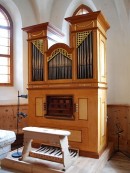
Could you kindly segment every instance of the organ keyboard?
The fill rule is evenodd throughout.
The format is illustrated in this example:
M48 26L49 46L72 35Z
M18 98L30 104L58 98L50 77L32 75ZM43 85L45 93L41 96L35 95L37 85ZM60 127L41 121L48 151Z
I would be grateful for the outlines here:
M21 160L26 160L24 159L28 156L36 158L42 159L59 163L63 164L65 170L66 169L67 169L78 156L78 150L69 148L68 143L68 135L70 135L70 131L51 129L46 128L30 127L25 127L24 129L23 127L24 135L24 146ZM35 139L40 139L44 141L44 143L49 143L47 144L41 144L40 148L34 150L31 146L32 142Z
M46 145L42 144L40 148L35 151L33 151L29 152L29 156L34 157L41 159L43 159L56 162L58 163L62 163L64 162L63 153L62 149L59 147ZM75 149L69 149L70 156L68 156L72 159L77 158L78 154L78 151Z

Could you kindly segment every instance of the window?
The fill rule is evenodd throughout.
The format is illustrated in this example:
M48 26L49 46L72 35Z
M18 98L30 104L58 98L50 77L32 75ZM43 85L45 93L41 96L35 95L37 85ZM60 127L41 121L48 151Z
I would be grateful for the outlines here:
M0 5L0 86L9 86L13 85L13 24L10 16L3 6Z
M86 14L90 12L93 12L89 7L83 4L81 4L75 11L73 14L73 16Z

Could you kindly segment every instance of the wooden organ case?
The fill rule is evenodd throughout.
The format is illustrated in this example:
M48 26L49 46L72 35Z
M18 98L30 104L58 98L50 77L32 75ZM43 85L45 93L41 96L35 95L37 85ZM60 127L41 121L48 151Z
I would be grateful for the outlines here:
M66 130L70 130L71 134L69 137L69 145L74 148L78 148L80 155L98 158L105 148L107 144L107 125L106 94L107 90L106 71L106 32L109 28L109 25L100 10L98 11L82 15L66 18L66 20L70 25L70 46L63 43L57 43L58 38L62 38L63 34L53 26L48 23L41 24L24 28L22 29L28 33L28 53L29 59L28 63L29 71L28 93L29 97L29 126L33 126Z

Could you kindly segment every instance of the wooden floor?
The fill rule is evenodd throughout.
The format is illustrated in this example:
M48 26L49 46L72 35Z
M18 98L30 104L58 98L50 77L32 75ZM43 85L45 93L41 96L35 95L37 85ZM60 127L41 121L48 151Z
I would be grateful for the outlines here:
M128 158L124 155L120 153L118 153L114 154L110 160L105 164L105 168L104 165L104 160L105 160L107 156L106 155L107 151L102 156L99 161L100 161L99 163L97 159L86 158L84 157L79 157L76 161L70 168L65 171L65 173L99 173L130 173L130 158ZM15 171L10 169L8 170L4 168L3 170L3 167L0 171L0 173L23 173L23 171L21 172ZM39 172L39 168L37 171L35 169L35 173L38 171L38 172L47 173L54 173L58 172L60 173L64 171L45 170L47 171L41 170ZM16 166L16 167L21 165L17 165L15 162ZM9 163L10 163L12 164L13 163L9 161ZM8 164L8 160L6 163ZM34 172L33 170L32 172ZM23 165L22 166L23 168Z
M9 153L8 153L7 157L1 161L1 167L4 168L13 169L26 173L66 173L101 173L102 169L105 165L113 150L113 145L114 144L110 143L103 153L99 159L97 159L86 157L82 157L80 156L74 160L70 167L67 170L63 171L64 167L63 164L58 163L44 160L36 158L30 157L31 156L27 157L26 158L24 161L19 161L19 159L17 158L12 157L12 153L16 152L17 151L13 151ZM22 152L22 148L21 148L18 150Z
M123 154L119 152L117 153L115 153L112 157L107 163L101 173L130 173L130 158L127 157Z
M130 159L119 153L115 153L117 154L113 155L113 157L108 161L106 165L103 169L101 173L130 173ZM17 171L12 170L2 169L1 168L0 173L22 173ZM85 171L86 172L82 172L82 167L81 169L81 173L88 173Z

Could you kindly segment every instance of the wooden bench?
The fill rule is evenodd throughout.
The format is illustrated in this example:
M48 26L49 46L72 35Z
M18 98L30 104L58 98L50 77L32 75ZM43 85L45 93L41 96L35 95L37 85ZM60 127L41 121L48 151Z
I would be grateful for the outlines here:
M69 131L53 129L46 128L32 127L25 127L24 129L23 127L24 135L24 146L21 160L25 160L26 157L29 156L38 158L55 162L62 163L64 167L64 169L66 169L71 165L73 160L78 156L78 150L73 149L69 149L68 142L68 137L70 134L70 132ZM32 148L32 142L33 140L37 140L39 139L44 140L44 142L49 144L50 145L46 145L42 144L40 148L34 151Z

